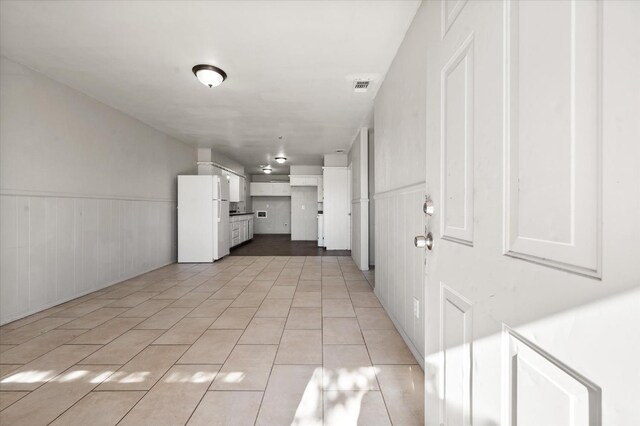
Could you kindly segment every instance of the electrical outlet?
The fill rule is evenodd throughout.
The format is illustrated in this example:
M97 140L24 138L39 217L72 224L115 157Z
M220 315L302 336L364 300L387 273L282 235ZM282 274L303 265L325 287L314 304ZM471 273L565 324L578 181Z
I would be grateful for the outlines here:
M420 317L420 311L419 300L415 298L413 298L413 305L414 311L414 315L418 320Z

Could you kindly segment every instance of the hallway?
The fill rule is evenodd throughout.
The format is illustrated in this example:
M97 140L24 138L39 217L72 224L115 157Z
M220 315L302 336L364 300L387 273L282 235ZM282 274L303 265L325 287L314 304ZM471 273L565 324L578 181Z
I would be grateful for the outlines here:
M93 293L1 327L2 342L0 391L0 423L15 425L116 425L226 425L321 425L413 425L424 424L423 372L380 304L369 283L349 257L252 257L231 256L213 264L173 264Z

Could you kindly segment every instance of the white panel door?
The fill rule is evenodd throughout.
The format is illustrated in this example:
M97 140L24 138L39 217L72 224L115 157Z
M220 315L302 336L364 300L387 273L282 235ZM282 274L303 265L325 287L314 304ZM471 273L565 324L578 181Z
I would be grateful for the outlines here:
M430 232L434 247L426 252L425 283L425 329L426 425L514 425L629 426L638 424L640 393L640 248L640 129L637 122L640 115L640 51L640 2L570 0L503 2L453 0L427 2L429 20L427 80L427 193L433 202L433 213L425 216L425 235Z
M324 189L324 202L323 206L324 220L324 239L325 247L329 250L345 250L349 248L350 234L349 228L350 224L350 219L349 215L350 211L349 176L348 167L331 167L324 169L323 173Z

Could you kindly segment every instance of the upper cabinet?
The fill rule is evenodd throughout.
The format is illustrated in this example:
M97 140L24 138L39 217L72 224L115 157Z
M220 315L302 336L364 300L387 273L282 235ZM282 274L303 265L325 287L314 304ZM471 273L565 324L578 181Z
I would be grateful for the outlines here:
M322 175L290 175L290 186L318 186L322 184L322 179L323 179Z
M322 175L290 175L290 186L318 186L318 182L322 180Z
M229 202L244 202L246 199L245 178L234 174L229 172L230 194Z
M289 182L250 182L250 196L291 196L291 190Z
M317 202L323 202L323 175L290 175L290 186L317 186Z
M247 183L245 178L241 177L240 178L240 201L246 202L247 200Z
M246 202L246 179L243 177L231 171L217 166L212 163L207 163L203 162L198 164L198 175L215 175L220 176L228 180L229 184L229 202Z
M282 183L271 183L272 187L272 195L277 196L291 196L291 188L289 183L288 182L284 182Z

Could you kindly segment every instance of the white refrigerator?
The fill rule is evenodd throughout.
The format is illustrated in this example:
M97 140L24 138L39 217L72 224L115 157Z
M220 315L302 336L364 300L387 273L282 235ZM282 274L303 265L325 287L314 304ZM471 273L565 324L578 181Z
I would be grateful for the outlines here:
M229 224L229 183L225 177L214 175L180 175L178 179L178 263L189 263L212 262L229 254L229 241L230 237Z

